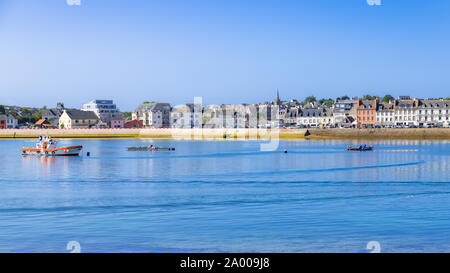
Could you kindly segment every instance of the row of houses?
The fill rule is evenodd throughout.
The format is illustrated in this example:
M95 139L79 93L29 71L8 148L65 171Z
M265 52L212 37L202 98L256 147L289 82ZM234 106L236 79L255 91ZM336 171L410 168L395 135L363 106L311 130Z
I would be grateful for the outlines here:
M337 127L352 128L375 127L410 126L429 126L450 127L450 100L438 99L414 99L404 96L386 103L382 102L378 99L372 100L365 100L357 98L335 101L331 107L312 105L301 105L296 101L280 101L278 93L276 99L272 102L257 104L227 105L212 105L206 106L189 104L173 107L166 103L150 103L139 106L133 114L133 119L141 121L144 127L155 128L262 128L285 127Z
M82 106L81 110L75 109L66 109L63 103L57 103L56 108L46 109L42 114L42 120L37 122L47 121L56 127L63 128L123 128L125 123L123 115L113 102L113 100L92 100Z
M315 101L303 104L295 100L285 101L280 100L278 90L274 101L252 104L228 105L230 104L204 106L200 104L185 104L172 107L169 103L145 102L138 106L131 114L131 119L125 119L123 114L112 100L93 100L85 104L79 109L66 109L63 103L58 103L56 108L47 109L42 112L42 118L34 126L44 128L263 128L296 127L308 128L341 127L348 128L406 126L432 126L450 127L450 100L438 99L414 99L404 96L388 102L382 102L378 99L370 100L365 100L357 98L334 101L333 105L325 106ZM0 128L18 128L17 119L9 115L0 115Z
M449 126L449 107L450 101L441 99L437 100L430 99L424 100L417 99L413 100L407 97L402 97L387 103L382 103L378 100L363 100L358 98L335 101L331 108L312 103L308 105L302 105L296 101L280 101L278 92L276 98L273 102L266 102L258 104L224 105L213 105L203 106L199 104L188 104L171 107L169 103L158 103L154 102L141 104L133 113L132 118L139 121L147 128L262 128L285 127L364 127L404 125L421 125L432 124L444 126Z
M404 98L385 103L383 103L378 100L370 100L368 101L358 100L356 105L357 113L357 123L359 127L374 126L390 127L393 126L431 126L450 127L450 100L438 99L416 99Z

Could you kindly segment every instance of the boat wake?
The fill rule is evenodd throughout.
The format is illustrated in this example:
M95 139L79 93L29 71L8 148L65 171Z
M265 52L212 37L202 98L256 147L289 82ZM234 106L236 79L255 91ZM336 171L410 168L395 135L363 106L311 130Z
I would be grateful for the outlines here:
M379 169L384 168L403 167L419 165L426 163L424 161L418 161L416 162L402 163L392 164L388 164L365 166L346 167L332 168L319 169L299 170L278 170L270 171L252 172L238 173L216 174L212 176L216 177L221 176L221 177L246 176L254 176L265 175L263 176L272 175L288 174L305 173L313 173L330 172L349 171L371 169ZM209 177L213 175L200 175L200 177Z

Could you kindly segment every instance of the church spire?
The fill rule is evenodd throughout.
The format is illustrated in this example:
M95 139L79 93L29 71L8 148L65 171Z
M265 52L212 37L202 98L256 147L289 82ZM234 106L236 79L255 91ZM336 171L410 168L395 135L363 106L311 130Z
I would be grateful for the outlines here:
M276 98L274 102L277 106L278 105L280 104L279 92L277 87L277 89Z

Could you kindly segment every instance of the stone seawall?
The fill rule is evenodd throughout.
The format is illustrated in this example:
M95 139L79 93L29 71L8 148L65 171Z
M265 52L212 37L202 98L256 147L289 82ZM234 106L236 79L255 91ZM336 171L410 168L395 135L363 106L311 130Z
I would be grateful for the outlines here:
M164 138L187 139L266 139L274 138L287 139L301 139L305 138L310 139L414 139L418 140L423 139L450 140L450 128L419 128L415 129L307 129L282 129L278 130L262 129L0 129L0 138L36 138L42 135L47 135L57 138Z
M0 129L0 138L36 138L42 135L47 135L57 138L169 138L192 139L226 139L230 138L249 139L288 138L304 138L306 131L305 129L279 130L255 129Z

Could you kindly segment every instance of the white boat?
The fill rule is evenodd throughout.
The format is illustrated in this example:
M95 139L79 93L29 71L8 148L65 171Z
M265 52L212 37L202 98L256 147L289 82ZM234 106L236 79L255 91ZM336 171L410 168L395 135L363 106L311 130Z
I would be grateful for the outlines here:
M47 136L41 136L39 140L36 144L35 148L30 148L22 147L22 155L27 155L50 156L78 156L83 148L82 146L74 146L57 148L57 143L58 141L51 138Z

